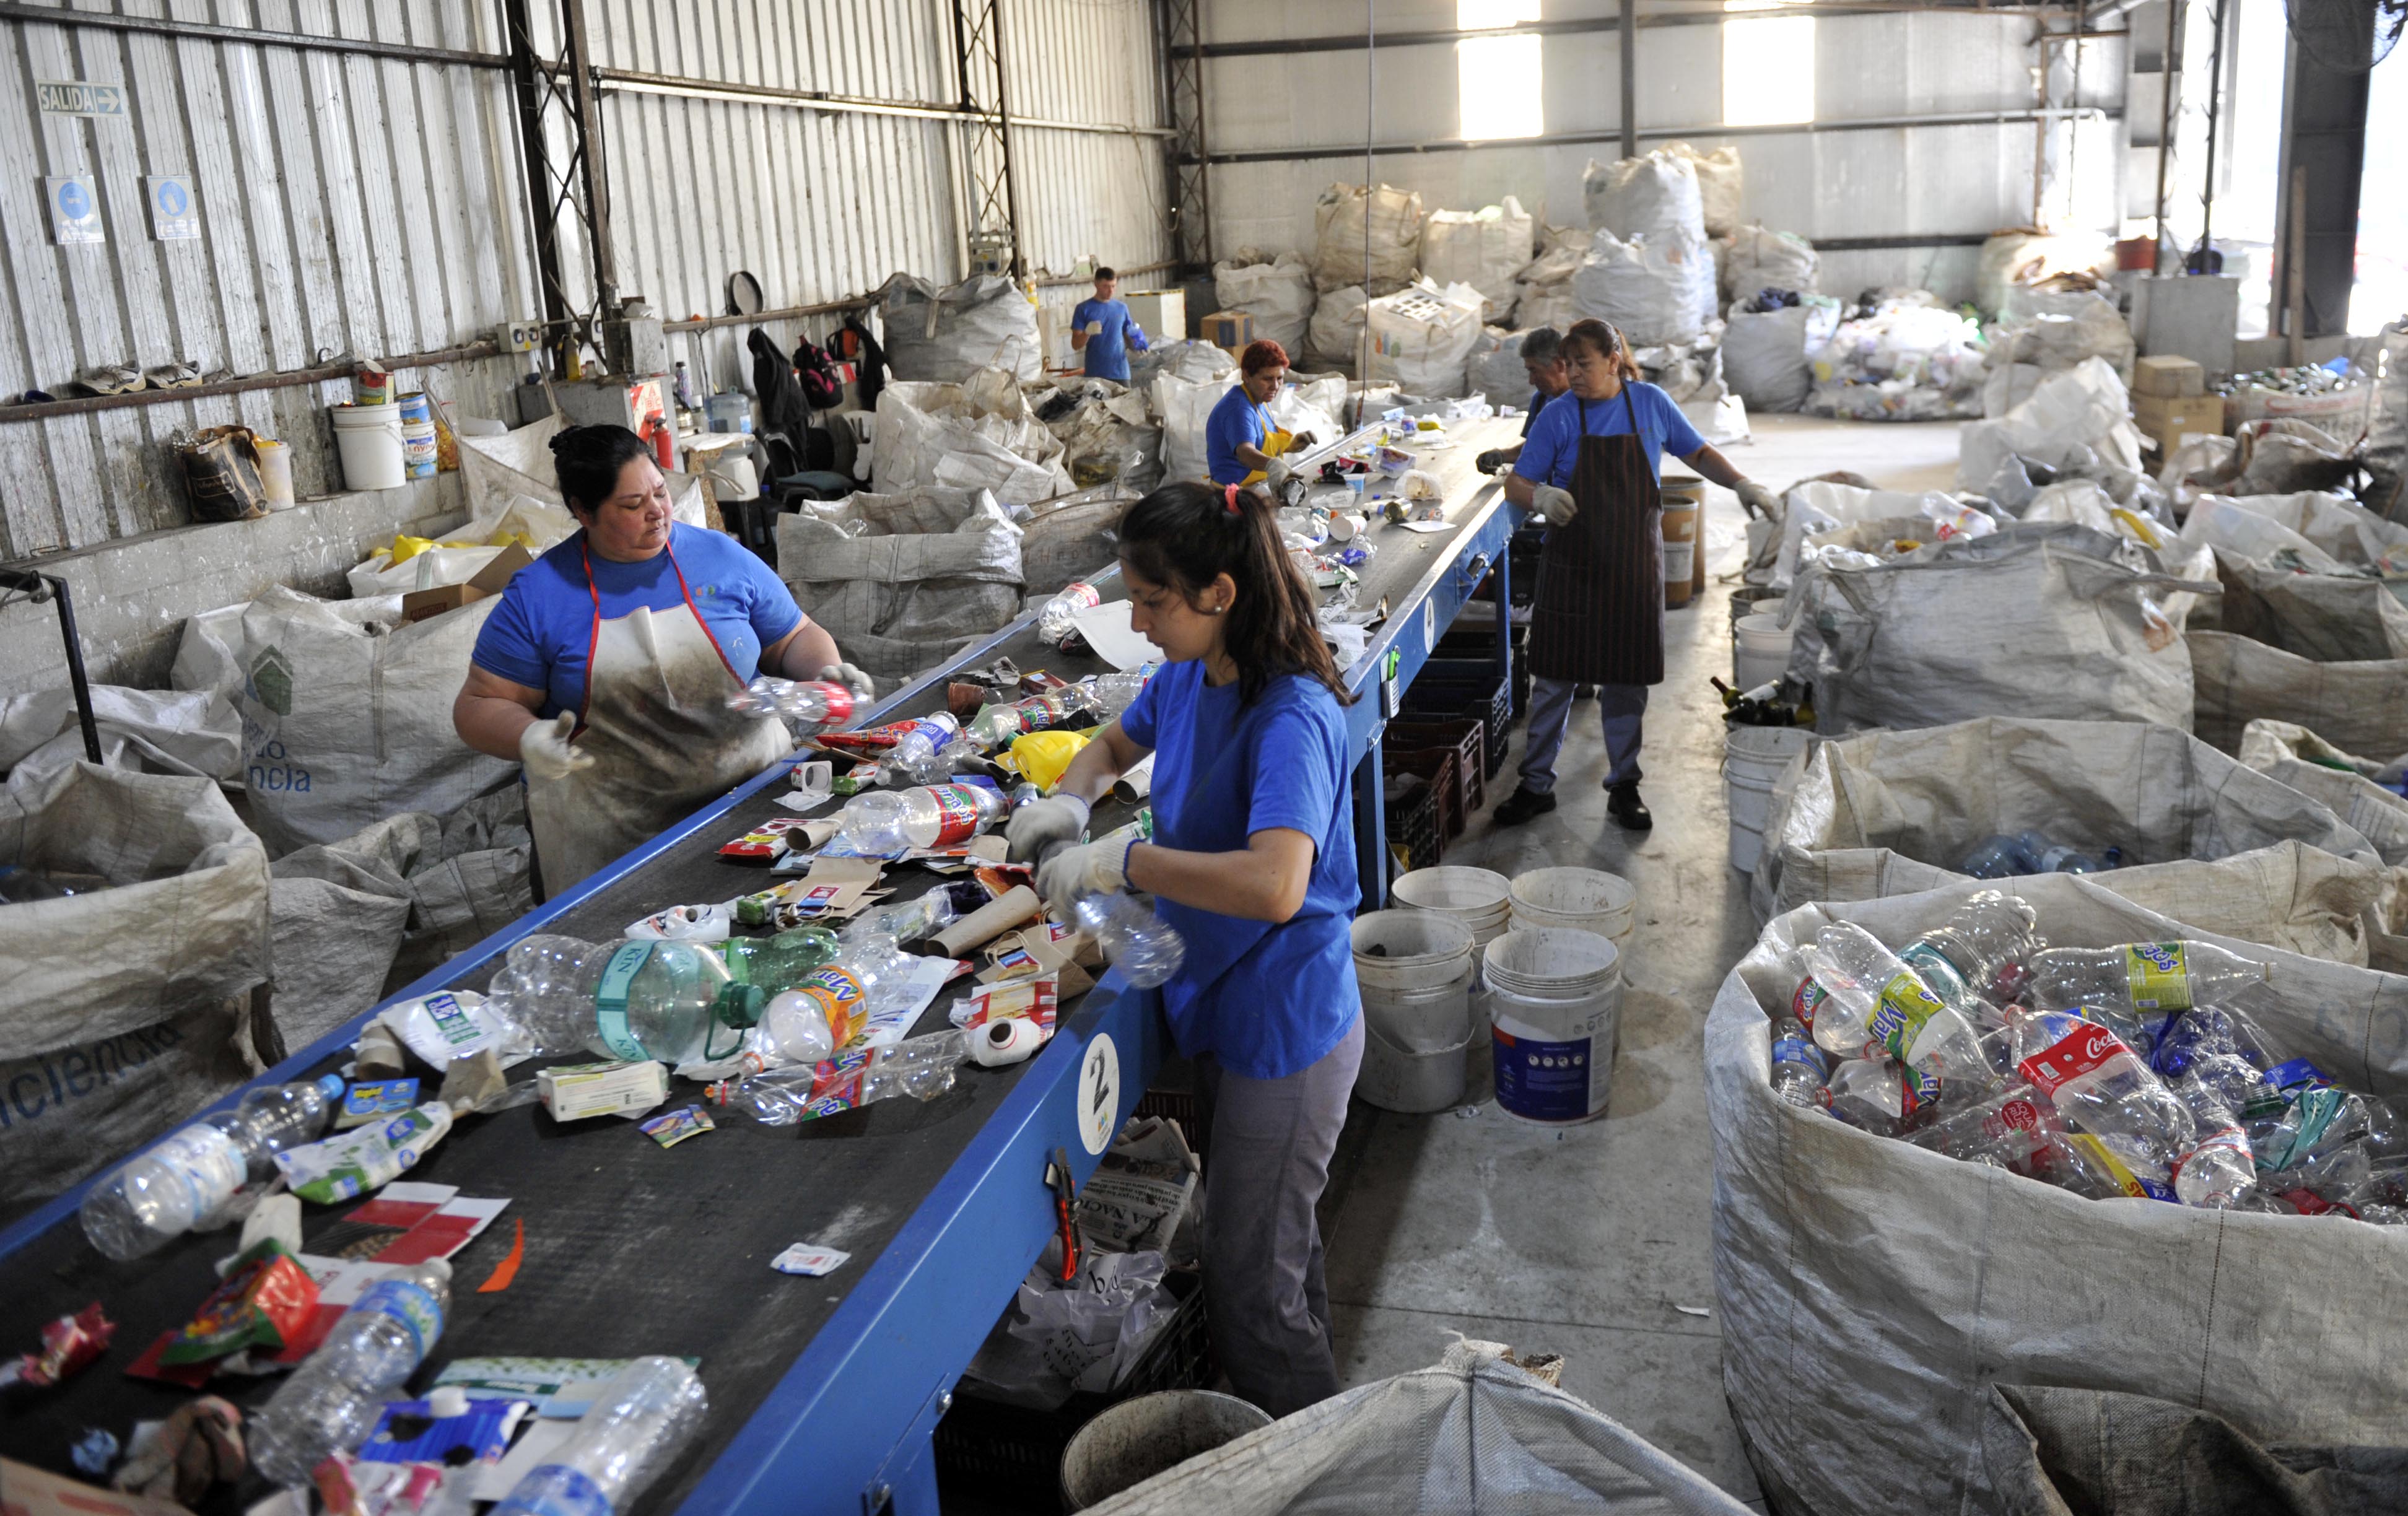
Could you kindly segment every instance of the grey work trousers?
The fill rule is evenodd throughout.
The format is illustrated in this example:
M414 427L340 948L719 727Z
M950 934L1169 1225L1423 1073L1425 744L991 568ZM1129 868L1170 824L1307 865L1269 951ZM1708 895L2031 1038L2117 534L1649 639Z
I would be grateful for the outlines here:
M1569 727L1575 682L1534 677L1528 708L1525 756L1519 767L1521 785L1536 794L1551 794L1555 782L1555 765ZM1597 689L1602 733L1612 765L1606 784L1636 783L1643 777L1640 763L1642 717L1648 699L1648 685L1601 684Z
M1202 1250L1208 1317L1215 1355L1237 1394L1277 1419L1326 1399L1339 1392L1316 1211L1362 1054L1365 1034L1359 1015L1346 1035L1314 1065L1283 1079L1259 1080L1228 1073L1208 1055L1197 1065L1211 1134L1206 1161Z

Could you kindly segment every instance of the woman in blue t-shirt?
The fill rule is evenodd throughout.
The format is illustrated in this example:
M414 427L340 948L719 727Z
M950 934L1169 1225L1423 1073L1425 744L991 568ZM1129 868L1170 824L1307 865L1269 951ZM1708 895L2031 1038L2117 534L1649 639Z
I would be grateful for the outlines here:
M842 661L832 636L808 620L768 565L729 536L672 522L666 483L643 439L623 426L566 428L551 440L562 498L583 528L515 574L482 625L454 711L455 730L473 749L523 764L538 880L548 895L566 889L791 751L792 742L778 719L732 713L726 700L759 672L843 682L865 706L873 693L867 676Z
M1054 797L1022 807L1010 824L1011 857L1032 860L1083 835L1090 803L1151 751L1154 839L1074 845L1041 863L1039 888L1057 908L1089 893L1145 890L1186 944L1182 968L1163 989L1166 1015L1181 1051L1197 1063L1211 1118L1202 1241L1209 1317L1219 1360L1240 1394L1280 1417L1338 1392L1315 1209L1344 1118L1364 1040L1351 950L1350 919L1358 901L1342 706L1350 700L1315 624L1313 594L1283 549L1269 502L1256 492L1182 481L1138 501L1118 528L1133 627L1162 650L1165 665L1127 710L1073 760Z

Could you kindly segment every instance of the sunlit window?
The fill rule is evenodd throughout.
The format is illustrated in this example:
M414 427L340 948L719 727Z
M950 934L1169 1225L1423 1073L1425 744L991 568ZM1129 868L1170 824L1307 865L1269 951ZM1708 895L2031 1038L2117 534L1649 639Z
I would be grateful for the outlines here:
M1780 124L1813 121L1815 111L1815 19L1810 16L1784 15L1723 22L1724 120L1732 124ZM1771 8L1764 0L1728 0L1727 10Z
M1459 135L1466 139L1514 138L1540 135L1544 125L1541 73L1541 40L1537 35L1470 37L1457 43L1459 94ZM1505 29L1540 19L1539 0L1457 0L1457 29L1474 31Z

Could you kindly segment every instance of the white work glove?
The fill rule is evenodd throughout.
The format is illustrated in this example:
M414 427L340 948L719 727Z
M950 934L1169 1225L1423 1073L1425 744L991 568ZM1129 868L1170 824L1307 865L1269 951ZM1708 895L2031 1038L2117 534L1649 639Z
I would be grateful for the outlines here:
M1767 520L1779 521L1782 516L1782 507L1778 496L1767 487L1751 479L1742 479L1733 486L1734 492L1745 507L1754 514L1759 514Z
M1267 483L1272 491L1277 492L1291 477L1293 470L1284 458L1274 457L1268 459L1264 470Z
M1549 484L1541 484L1535 487L1531 511L1552 526L1568 524L1577 514L1578 505L1568 490Z
M1125 889L1127 858L1138 838L1133 836L1065 849L1041 864L1037 872L1038 891L1049 908L1065 920L1076 901L1088 895L1111 894Z
M814 677L815 680L841 684L848 688L858 704L866 708L875 700L874 685L870 677L856 665L843 661L823 666Z
M1022 805L1012 813L1007 824L1008 862L1021 864L1039 862L1049 846L1078 844L1091 816L1088 803L1075 795L1063 794Z
M574 747L569 739L576 727L576 715L564 711L552 721L535 721L523 729L519 744L520 759L530 780L558 781L578 771L593 766L596 761L593 754Z

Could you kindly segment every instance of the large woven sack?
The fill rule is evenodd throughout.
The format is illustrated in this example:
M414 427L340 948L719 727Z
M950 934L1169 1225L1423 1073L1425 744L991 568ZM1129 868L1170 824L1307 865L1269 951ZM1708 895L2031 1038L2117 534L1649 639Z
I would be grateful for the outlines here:
M1296 252L1283 251L1268 261L1252 249L1240 249L1238 257L1214 264L1215 297L1219 310L1251 313L1255 337L1276 341L1295 360L1303 354L1307 326L1316 302L1311 266Z
M2041 721L1991 717L1937 727L1866 733L1817 744L1792 782L1778 789L1765 828L1765 854L1753 880L1752 900L1763 919L1814 900L1852 900L1872 895L1882 854L1894 852L1936 868L1944 883L1966 856L1991 836L2034 830L2096 857L2119 849L2126 867L2099 877L2111 885L2142 865L2221 858L2290 840L2364 864L2369 894L2342 919L2354 922L2378 887L2373 847L2326 806L2173 728L2131 721Z
M1802 408L1813 389L1813 368L1808 353L1826 340L1836 324L1836 306L1820 304L1787 307L1766 312L1749 312L1733 306L1719 350L1724 378L1751 411L1792 412Z
M1235 373L1210 380L1191 381L1168 373L1154 379L1149 395L1152 410L1162 422L1164 479L1169 481L1204 479L1207 473L1207 428L1213 407L1239 382Z
M1500 203L1471 212L1440 210L1429 215L1425 223L1419 264L1424 279L1440 290L1457 283L1472 286L1483 299L1480 321L1493 324L1509 324L1517 296L1516 276L1531 262L1536 222L1510 194Z
M1368 372L1363 376L1368 383L1395 383L1406 393L1425 397L1455 397L1464 393L1467 360L1481 333L1482 295L1472 285L1459 283L1441 289L1426 279L1399 292L1369 301L1366 316L1369 341Z
M270 975L269 884L267 853L210 779L131 773L81 763L0 794L0 863L106 878L112 887L59 899L0 906L0 1207L53 1194L199 1109L263 1067L265 1050L253 1046L250 993Z
M1308 325L1307 356L1315 367L1353 376L1360 361L1368 299L1361 285L1323 290Z
M1709 237L1727 237L1740 231L1743 209L1743 169L1739 150L1728 144L1711 153L1702 153L1686 142L1675 141L1665 150L1688 161L1698 179L1702 227Z
M1732 300L1746 301L1767 288L1813 293L1818 287L1819 257L1810 241L1794 234L1770 230L1759 223L1736 230L1720 269L1724 292Z
M459 476L470 520L456 530L465 539L489 543L496 534L523 532L535 552L567 535L559 523L566 518L573 528L557 483L550 441L568 423L556 412L495 436L457 436ZM664 476L671 491L672 519L697 527L708 524L699 475L673 472ZM352 595L360 599L397 589L380 579L374 568L364 584L358 577L363 569L379 563L379 555L352 570ZM436 583L466 582L488 559L479 558L462 573L457 566L472 560L453 559L446 568L459 577L436 579ZM402 593L419 587L413 579L397 586Z
M2188 731L2194 701L2190 652L2182 634L2190 595L2214 587L2134 566L2130 546L2077 524L2006 527L1989 536L1940 542L1904 559L1866 567L1838 567L1820 562L1801 566L1785 600L1784 621L1796 628L1788 674L1814 685L1818 730L1837 734L1867 727L1921 728L1991 715L2059 720L2155 721Z
M1435 1516L1484 1516L1527 1510L1598 1516L1742 1516L1747 1508L1662 1451L1577 1398L1504 1361L1507 1349L1496 1344L1458 1338L1436 1366L1354 1388L1185 1462L1090 1509L1091 1516L1177 1516L1209 1509L1216 1516L1267 1516L1413 1511Z
M2201 494L2195 499L2181 529L2184 538L2234 551L2262 562L2287 551L2277 565L2314 574L2356 573L2393 579L2408 577L2408 527L2382 518L2347 496L2334 492L2309 491L2277 494L2243 495Z
M1001 366L1024 383L1040 378L1042 356L1035 307L1012 279L994 275L981 276L940 289L925 279L897 274L879 290L883 351L894 379L961 383L982 367Z
M380 819L410 809L444 815L511 779L517 765L469 749L452 725L452 710L481 625L501 600L489 597L415 623L401 623L401 595L329 602L279 585L234 614L213 612L187 620L173 678L180 689L227 689L243 723L243 776L252 824L274 855L341 838Z
M2319 663L2229 632L2203 630L2187 633L2194 685L2194 731L2202 739L2226 751L2237 751L2246 726L2255 720L2269 719L2303 725L2336 746L2358 753L2408 752L2408 660Z
M1118 550L1114 528L1140 493L1125 486L1103 486L1041 504L1023 525L1023 580L1027 596L1049 596L1072 580L1083 579L1113 563Z
M1609 164L1591 159L1583 175L1584 204L1592 231L1610 230L1625 240L1635 236L1682 237L1703 243L1707 231L1697 168L1689 158L1675 150L1660 150Z
M1065 445L1027 409L1017 385L1009 382L985 384L977 393L993 404L982 408L968 386L948 383L889 382L880 393L872 440L872 482L880 494L892 496L928 491L990 491L1009 505L1025 505L1069 492L1073 485L1064 464ZM1005 379L1000 370L982 370L992 379Z
M1315 207L1315 250L1312 268L1316 287L1325 293L1352 286L1367 286L1369 296L1388 293L1412 280L1422 236L1424 212L1421 194L1383 184L1368 192L1361 186L1333 184L1320 195Z
M2403 489L2403 479L2408 479L2408 319L2384 327L2380 336L2381 375L2372 402L2363 456L2372 479L2365 496L2370 508L2394 521L2408 513L2408 489Z
M2346 752L2302 725L2272 720L2258 720L2245 725L2238 748L2239 762L2319 802L2369 841L2386 865L2408 865L2408 799L2397 790L2377 781L2375 776L2401 771L2406 753L2383 762Z
M1618 328L1634 349L1695 341L1715 311L1715 274L1710 248L1702 236L1676 231L1634 234L1627 239L1600 228L1573 279L1574 306L1579 317L1604 320Z
M2408 610L2386 582L2357 575L2303 573L2286 567L2252 562L2221 548L2214 553L2224 592L2216 614L2216 627L2321 663L2408 659Z
M213 692L155 691L93 683L88 692L105 764L112 767L232 779L241 770L239 722L229 702ZM0 770L12 785L22 786L49 777L88 758L72 689L53 687L0 698Z
M2127 389L2106 360L2091 356L2071 368L2043 377L2028 398L1999 418L1973 422L1961 429L1958 488L1979 493L1987 488L2002 464L2012 457L2035 461L2055 468L2102 464L2133 472L2141 464L2140 436L2128 415Z
M1022 534L1016 526L987 510L974 493L931 489L910 496L862 493L781 516L777 529L779 571L806 614L829 631L848 658L882 680L907 679L968 641L999 629L1017 616L1023 591Z
M1466 393L1484 397L1492 406L1526 408L1534 390L1520 353L1525 333L1485 328L1474 345L1466 370Z
M2179 1398L2264 1439L2352 1443L2396 1437L2401 1336L2394 1303L2408 1297L2408 1251L2388 1229L2352 1222L2199 1209L2153 1201L2093 1201L2005 1172L1878 1137L1779 1099L1769 1087L1769 1017L1784 1012L1797 982L1788 955L1830 919L1853 920L1893 946L1942 922L1974 889L1967 885L1890 899L1801 908L1774 920L1720 988L1705 1026L1706 1094L1714 1151L1713 1233L1726 1395L1773 1509L1856 1516L1926 1516L2000 1509L1980 1428L1992 1384L2050 1384ZM2085 877L2057 875L2017 881L2053 945L2092 948L2194 936L2270 964L2275 1000L2258 1018L2285 1056L2309 1058L2344 1086L2392 1097L2408 1092L2408 980L2252 946L2136 907ZM2279 917L2288 902L2264 898L2257 909Z

